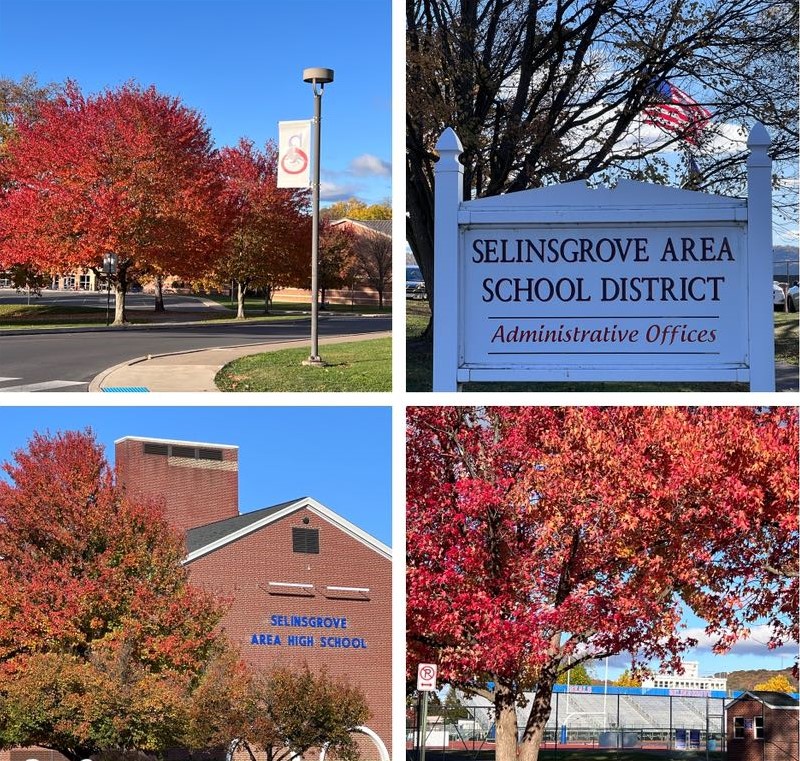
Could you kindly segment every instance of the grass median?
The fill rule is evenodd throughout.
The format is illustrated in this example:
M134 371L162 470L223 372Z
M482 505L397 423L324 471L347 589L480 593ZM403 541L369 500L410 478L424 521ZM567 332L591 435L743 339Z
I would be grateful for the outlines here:
M463 391L528 392L683 392L737 392L748 391L747 384L732 383L646 382L542 382L538 383L468 383L463 385ZM432 342L421 337L431 316L428 301L408 301L406 330L407 344L407 372L406 387L408 391L430 391L432 387ZM775 362L798 366L798 313L775 312L774 316L775 334Z
M301 364L309 355L308 347L273 351L241 358L226 365L216 376L216 384L221 391L258 392L346 392L391 391L391 337L341 343L324 344L320 346L320 354L326 363L326 367L308 367Z
M0 304L0 329L24 331L28 329L106 327L106 313L105 308L79 307L45 304L20 305L16 304ZM179 310L162 312L126 309L127 325L165 324L182 322L191 323L227 323L250 324L258 322L279 322L305 316L300 312L274 314L266 316L262 313L249 315L246 321L237 320L233 314L225 312L195 311ZM110 318L113 320L113 309Z

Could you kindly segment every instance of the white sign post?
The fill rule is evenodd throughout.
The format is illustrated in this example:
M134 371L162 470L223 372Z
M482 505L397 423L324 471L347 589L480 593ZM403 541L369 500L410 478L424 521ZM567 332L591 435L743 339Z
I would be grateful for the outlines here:
M437 664L434 664L418 663L417 685L417 689L419 696L418 756L419 761L425 761L425 754L427 738L427 715L428 693L436 690Z
M772 306L771 171L766 130L758 123L749 134L748 199L740 199L623 180L615 188L592 189L576 182L463 202L463 169L458 160L463 147L449 127L436 145L440 155L435 174L434 391L454 391L467 381L732 381L749 383L751 391L775 391Z

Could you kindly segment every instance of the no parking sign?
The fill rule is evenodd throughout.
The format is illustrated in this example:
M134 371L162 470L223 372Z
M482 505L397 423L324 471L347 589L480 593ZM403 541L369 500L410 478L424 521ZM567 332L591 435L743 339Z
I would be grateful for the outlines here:
M417 692L436 691L437 666L434 664L418 663Z

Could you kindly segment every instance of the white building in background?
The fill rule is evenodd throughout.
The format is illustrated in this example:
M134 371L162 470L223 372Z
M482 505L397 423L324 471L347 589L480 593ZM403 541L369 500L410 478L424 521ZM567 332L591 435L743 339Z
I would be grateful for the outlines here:
M727 679L723 677L709 676L699 676L699 662L687 661L682 662L684 674L657 674L642 681L642 688L657 688L703 690L712 690L727 691Z

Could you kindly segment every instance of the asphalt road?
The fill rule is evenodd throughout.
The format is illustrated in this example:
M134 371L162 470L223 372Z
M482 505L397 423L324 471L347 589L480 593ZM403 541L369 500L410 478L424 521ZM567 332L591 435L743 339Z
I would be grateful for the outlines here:
M90 332L5 335L0 337L0 391L86 391L92 378L106 368L137 357L196 349L309 339L310 323L305 319L274 323L166 327L146 329L96 331ZM327 316L320 318L319 336L375 333L391 329L391 317Z

